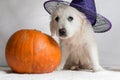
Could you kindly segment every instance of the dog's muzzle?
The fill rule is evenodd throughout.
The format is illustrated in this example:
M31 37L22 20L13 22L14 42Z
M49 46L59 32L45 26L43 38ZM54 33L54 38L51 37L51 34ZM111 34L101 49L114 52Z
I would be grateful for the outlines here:
M60 30L59 28L59 36L67 36L66 31L66 29L65 28L61 28Z

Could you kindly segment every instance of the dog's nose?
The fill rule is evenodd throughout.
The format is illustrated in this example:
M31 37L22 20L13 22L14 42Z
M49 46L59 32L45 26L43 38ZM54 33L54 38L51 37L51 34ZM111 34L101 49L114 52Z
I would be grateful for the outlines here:
M61 28L60 30L59 28L59 35L62 36L64 35L65 37L66 33L66 29L65 28Z

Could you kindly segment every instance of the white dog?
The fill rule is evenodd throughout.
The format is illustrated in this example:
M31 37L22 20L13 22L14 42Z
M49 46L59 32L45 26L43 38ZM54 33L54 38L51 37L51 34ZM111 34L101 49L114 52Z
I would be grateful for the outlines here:
M89 21L87 20L85 15L74 8L69 6L65 6L65 5L60 7L52 14L51 19L52 17L50 25L51 35L53 36L55 33L59 38L60 44L62 55L62 60L59 69L70 69L74 70L83 69L90 69L94 71L100 71L104 69L99 65L98 53L97 46L93 36L94 31L93 30L91 25Z

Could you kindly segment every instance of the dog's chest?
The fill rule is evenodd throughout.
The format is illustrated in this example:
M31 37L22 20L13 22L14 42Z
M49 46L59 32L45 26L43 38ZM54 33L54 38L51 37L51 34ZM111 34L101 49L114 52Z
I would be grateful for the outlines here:
M78 40L74 41L73 41L67 40L69 41L61 41L60 43L61 47L68 51L68 52L71 51L78 51L85 48L86 44L83 42Z
M72 44L69 40L68 42L64 41L61 43L61 45L63 54L69 54L68 60L73 63L76 64L82 64L82 65L87 62L88 62L88 57L86 48L86 44L80 42L74 43L72 41Z

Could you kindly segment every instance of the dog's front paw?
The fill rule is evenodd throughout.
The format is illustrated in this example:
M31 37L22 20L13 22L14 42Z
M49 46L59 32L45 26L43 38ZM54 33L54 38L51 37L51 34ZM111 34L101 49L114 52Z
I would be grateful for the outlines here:
M62 68L64 67L60 66L55 70L60 71L64 69Z
M80 67L76 65L72 66L71 65L70 70L80 70Z
M99 67L95 67L93 68L93 72L105 71L105 69L103 69L100 65Z

